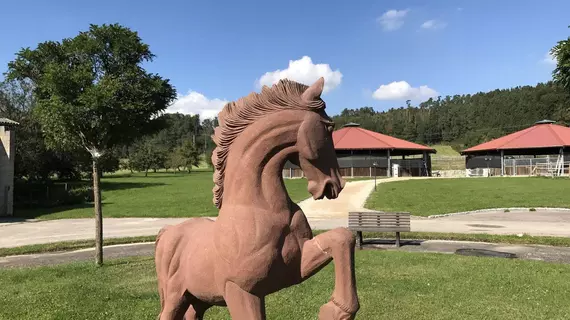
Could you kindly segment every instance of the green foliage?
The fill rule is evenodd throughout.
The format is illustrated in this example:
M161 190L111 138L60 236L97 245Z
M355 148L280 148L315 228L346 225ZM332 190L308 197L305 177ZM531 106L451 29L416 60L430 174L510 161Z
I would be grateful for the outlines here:
M148 173L148 170L152 169L157 170L165 167L167 152L156 140L157 139L150 138L142 139L133 145L132 151L129 155L129 167L134 170L145 172L145 177Z
M156 129L153 118L166 108L175 97L176 92L168 82L157 75L146 72L142 67L143 62L152 60L153 56L148 46L142 42L137 33L118 24L97 26L92 24L87 32L81 32L76 37L64 39L60 42L50 41L40 43L36 49L25 48L18 52L16 60L9 63L8 78L32 83L37 104L34 111L45 135L47 145L53 149L62 149L72 150L80 145L94 155L104 152L119 144L126 143L148 132Z
M168 157L166 161L166 168L168 169L172 169L175 171L180 171L180 168L184 167L186 163L186 160L181 152L179 152L179 149L176 149L175 152L171 152Z
M553 71L553 77L556 82L570 91L570 36L567 39L559 41L551 50L551 55L555 58L556 62L556 67Z
M181 158L184 162L184 165L189 172L191 172L193 166L199 167L200 161L200 153L191 140L187 140L178 148L174 151L179 154Z

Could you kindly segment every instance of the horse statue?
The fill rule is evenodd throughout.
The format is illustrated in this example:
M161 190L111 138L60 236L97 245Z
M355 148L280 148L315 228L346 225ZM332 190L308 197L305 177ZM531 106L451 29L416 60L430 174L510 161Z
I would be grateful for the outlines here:
M284 79L271 87L264 86L261 93L254 93L226 105L218 115L219 126L215 128L213 138L216 145L212 157L214 168L214 203L220 209L217 219L193 218L179 224L165 227L159 231L156 241L155 259L161 307L159 320L187 319L202 319L206 310L212 306L226 306L233 320L266 320L265 297L284 288L298 284L312 276L334 259L335 287L329 302L321 306L318 316L320 320L337 320L354 319L359 306L355 280L354 259L355 238L347 228L337 228L313 237L312 231L302 210L290 198L285 187L282 174L285 163L290 161L300 167L308 181L308 190L314 199L336 198L346 184L341 177L332 139L334 124L325 112L325 102L320 98L325 80L321 78L310 86Z

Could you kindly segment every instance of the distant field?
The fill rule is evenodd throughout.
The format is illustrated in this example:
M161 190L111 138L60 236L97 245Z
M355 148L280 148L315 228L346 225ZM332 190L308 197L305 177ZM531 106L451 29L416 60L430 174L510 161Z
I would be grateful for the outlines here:
M433 147L438 153L432 155L432 170L465 170L465 161L463 157L449 145L433 145L429 147Z
M519 177L503 178L495 177L493 178L469 178L413 180L394 182L378 185L377 191L372 193L366 203L367 208L378 210L395 211L407 211L419 216L425 216L491 208L514 207L557 207L570 208L570 198L567 193L570 188L570 179L562 178L556 179L541 177Z
M450 146L448 145L431 145L430 147L436 150L437 152L435 156L459 156L461 155Z
M213 186L211 170L205 171L196 170L191 173L178 173L168 172L150 173L146 178L143 173L131 173L116 174L105 176L102 181L103 217L179 217L216 216L218 211L212 203L212 190ZM42 208L16 211L16 216L21 217L44 219L81 218L93 217L92 204L87 203L83 205L51 208ZM310 197L307 188L307 181L303 179L294 179L284 181L290 196L294 201L300 201Z

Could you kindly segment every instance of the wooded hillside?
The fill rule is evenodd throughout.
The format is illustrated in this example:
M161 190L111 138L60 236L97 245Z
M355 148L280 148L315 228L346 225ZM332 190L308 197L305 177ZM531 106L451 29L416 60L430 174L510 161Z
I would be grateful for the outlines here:
M408 100L406 107L392 108L387 111L377 112L371 107L365 107L357 109L344 109L341 114L333 117L339 127L350 122L357 122L364 128L408 140L424 144L450 144L457 150L499 137L522 129L532 125L537 121L545 119L553 120L565 125L570 125L570 96L567 91L549 81L548 83L540 83L535 86L522 86L509 89L498 89L490 92L442 97L425 101L416 106L412 106Z

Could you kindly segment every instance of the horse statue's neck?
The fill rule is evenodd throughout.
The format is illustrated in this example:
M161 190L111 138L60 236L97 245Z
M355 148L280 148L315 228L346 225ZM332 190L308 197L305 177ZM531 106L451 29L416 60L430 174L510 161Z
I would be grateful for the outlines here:
M250 206L256 208L263 208L276 213L291 211L292 202L287 193L282 176L282 171L287 158L297 151L295 146L298 129L302 121L302 111L281 111L268 116L261 121L257 121L241 133L231 147L226 164L222 210L220 212L221 216L226 209L231 210L231 206Z

